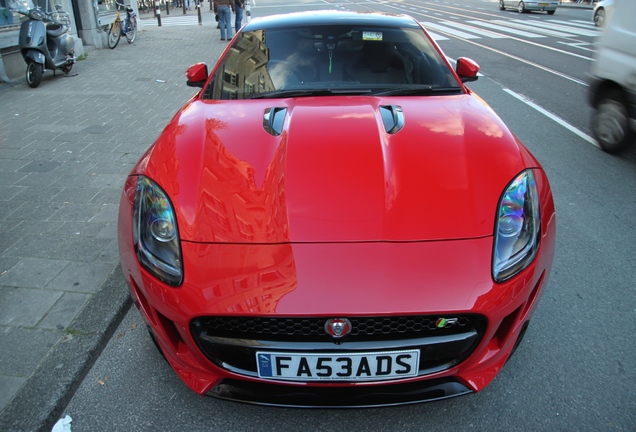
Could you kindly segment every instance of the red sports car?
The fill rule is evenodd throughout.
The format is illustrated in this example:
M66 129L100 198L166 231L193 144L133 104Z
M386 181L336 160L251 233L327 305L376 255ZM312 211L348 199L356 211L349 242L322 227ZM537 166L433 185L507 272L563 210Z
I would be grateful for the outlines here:
M122 268L134 300L165 358L187 385L197 393L261 404L328 407L390 405L440 399L480 391L495 377L522 338L550 273L555 247L555 211L548 179L540 164L485 103L463 84L477 78L478 64L461 57L453 67L421 24L405 15L315 11L253 19L232 40L209 76L205 63L187 69L188 84L202 89L180 110L126 179L119 215L119 240Z

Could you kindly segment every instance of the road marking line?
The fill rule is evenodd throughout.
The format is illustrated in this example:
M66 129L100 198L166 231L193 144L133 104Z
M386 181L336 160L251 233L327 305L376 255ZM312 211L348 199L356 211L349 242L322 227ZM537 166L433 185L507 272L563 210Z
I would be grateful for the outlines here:
M570 124L564 120L533 102L526 97L504 87L503 90L512 96L526 104L557 123L596 147L600 149L600 147L596 140Z
M540 22L535 22L524 20L510 20L513 22L523 24L529 24L536 27L540 27L548 29L557 30L572 33L579 35L593 37L599 36L600 32L596 30L591 30L581 29L574 27L570 27L556 24Z
M511 36L510 39L535 46L541 48L561 53L561 54L575 57L590 61L592 61L592 58L553 47L521 38ZM478 44L471 40L463 39L467 42L472 43L485 49L488 49L501 54L508 55L500 50L495 50L485 45ZM435 18L429 15L425 15L429 12L424 9L420 9L420 14L426 17ZM508 32L514 32L515 30L501 26L499 26L501 31ZM386 4L386 6L395 9L399 11L404 10L402 8L391 4ZM474 18L472 17L452 12L447 12L450 14L458 15L464 18L469 19ZM534 37L544 38L546 36L534 34ZM452 34L448 33L447 36L453 36ZM493 14L487 14L485 15L493 16ZM448 32L440 31L444 34ZM580 82L586 85L588 83ZM539 20L539 17L535 18ZM518 57L512 57L518 59Z
M587 46L593 45L593 44L585 42L577 42L569 43L561 41L557 41L557 43L563 44L569 46L592 52L593 53L597 51L595 49L591 49L586 47Z
M564 38L569 37L573 37L576 35L568 33L552 31L547 29L539 28L533 26L509 22L502 20L495 20L491 22L517 28L523 30L528 30L556 37L562 37Z
M439 41L448 40L450 39L437 33L431 31L427 29L428 32L431 37L436 41Z
M448 21L444 21L443 24L451 26L480 35L487 37L494 38L508 38L509 36L498 33L493 32L486 30L479 29L474 27L459 23L452 22Z
M569 20L572 22L584 24L590 27L591 28L596 28L596 27L591 21L575 20Z
M432 28L436 30L444 32L466 39L476 39L480 38L480 37L454 29L450 27L443 26L432 22L423 22L424 28Z
M475 20L472 20L467 23L473 24L484 27L490 28L504 32L514 34L520 36L531 38L545 38L546 36L535 33L525 32L527 31L518 30L508 27L506 27L488 22L479 21Z
M165 14L162 18L162 26L179 26L194 25L198 25L198 16L174 17L166 17ZM143 26L158 26L158 22L157 19L147 18L149 19L141 19Z
M519 61L567 79L582 85L586 86L590 85L585 81L583 81L539 64L511 54L507 52L479 43L473 40L464 39L458 36L458 38L468 43L478 46L482 48ZM550 46L539 44L537 43L516 38L511 39L517 40L543 48L583 59L592 61L592 58L562 50Z
M553 22L559 24L574 26L578 28L584 28L590 30L598 30L595 25L591 22L587 23L583 23L577 20L571 20L567 21L559 20L550 20L550 22Z

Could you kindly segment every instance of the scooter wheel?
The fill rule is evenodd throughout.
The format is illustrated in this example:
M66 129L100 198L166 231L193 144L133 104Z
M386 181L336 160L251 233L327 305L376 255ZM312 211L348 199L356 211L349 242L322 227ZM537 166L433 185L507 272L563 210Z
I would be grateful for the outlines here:
M43 73L43 67L41 64L31 61L27 62L26 78L27 84L32 88L38 87L41 81Z

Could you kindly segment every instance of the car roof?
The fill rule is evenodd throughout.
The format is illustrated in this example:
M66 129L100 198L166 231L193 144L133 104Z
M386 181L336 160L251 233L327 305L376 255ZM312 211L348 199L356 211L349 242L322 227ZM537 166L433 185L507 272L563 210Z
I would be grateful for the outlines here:
M325 10L323 11L309 11L267 16L254 19L244 26L243 31L250 31L276 28L309 26L326 25L362 25L377 26L401 28L405 27L416 28L421 28L415 19L407 15L371 12L354 12L331 10Z

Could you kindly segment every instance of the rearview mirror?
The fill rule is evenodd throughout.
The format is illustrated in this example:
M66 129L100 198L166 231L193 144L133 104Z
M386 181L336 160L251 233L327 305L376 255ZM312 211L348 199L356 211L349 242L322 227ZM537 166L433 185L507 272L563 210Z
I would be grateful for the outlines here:
M198 87L203 88L204 85L208 77L208 71L207 64L201 62L193 65L188 68L186 72L187 82L187 86L194 87Z
M463 83L474 81L478 80L479 65L474 61L468 58L464 57L459 57L456 62L456 71L459 77Z

